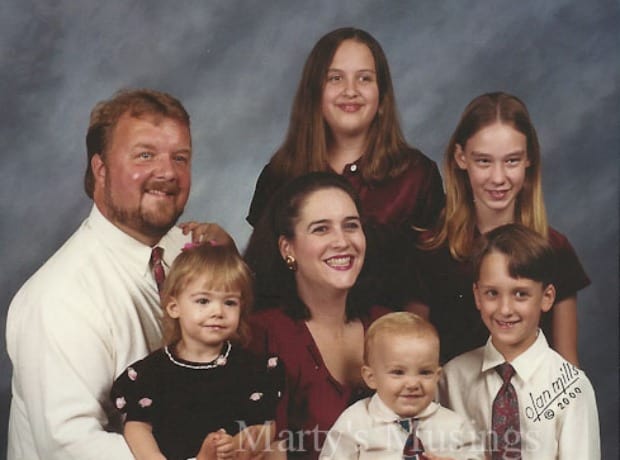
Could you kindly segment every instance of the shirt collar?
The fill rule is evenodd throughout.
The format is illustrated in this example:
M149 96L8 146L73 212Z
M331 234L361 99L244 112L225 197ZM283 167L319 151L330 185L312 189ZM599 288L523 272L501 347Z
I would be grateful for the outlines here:
M544 351L549 348L548 343L543 332L539 329L535 342L526 350L510 362L520 379L527 381L534 373L544 356ZM506 361L502 354L494 346L490 336L484 348L484 355L482 365L482 373L492 369Z
M380 422L391 423L399 420L402 418L386 405L376 392L371 398L368 406L368 410L371 417ZM424 419L434 414L439 408L439 404L435 402L431 402L425 409L414 417L418 419Z
M150 261L152 248L137 240L124 232L105 217L99 210L95 204L92 209L87 222L87 226L92 230L95 236L101 243L104 246L138 268L143 274L150 274ZM172 238L172 231L181 232L175 226L154 246L159 246L164 249L163 262L166 272L180 251L185 239Z

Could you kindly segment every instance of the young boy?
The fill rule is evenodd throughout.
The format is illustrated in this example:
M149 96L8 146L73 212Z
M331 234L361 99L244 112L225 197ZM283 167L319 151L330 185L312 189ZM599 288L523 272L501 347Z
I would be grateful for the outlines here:
M546 239L526 227L516 224L509 224L498 228L483 236L473 256L475 282L473 287L476 303L482 318L490 333L490 338L485 346L456 357L444 367L444 376L440 386L441 401L448 407L472 419L477 429L487 434L487 449L492 459L600 459L598 416L593 388L584 373L551 349L539 327L541 313L551 310L555 297L555 288L551 283L554 261L554 254Z
M419 460L444 458L465 459L483 459L484 448L478 439L472 425L463 417L433 402L441 370L439 363L439 340L436 330L432 325L415 314L403 312L389 313L375 321L369 328L365 339L363 377L367 385L376 391L374 396L358 401L343 412L329 432L320 456L322 460L361 459L404 459Z

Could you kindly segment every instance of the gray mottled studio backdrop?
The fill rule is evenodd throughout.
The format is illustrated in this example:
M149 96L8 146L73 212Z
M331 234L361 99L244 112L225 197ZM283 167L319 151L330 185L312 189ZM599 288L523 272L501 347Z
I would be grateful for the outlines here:
M22 283L71 234L92 206L82 190L87 120L92 105L122 87L151 87L171 92L184 102L192 116L194 145L193 188L186 218L218 221L244 246L250 230L244 219L258 173L282 139L287 126L290 105L305 57L318 37L337 26L354 25L370 31L382 43L391 66L403 127L409 140L437 161L467 101L482 92L500 89L516 93L527 103L539 132L544 161L544 185L551 224L569 236L594 283L579 295L580 347L581 361L596 388L603 436L603 459L618 458L618 156L620 144L619 7L618 0L566 0L374 1L370 0L330 1L186 1L4 0L0 6L0 163L1 249L0 329L4 329L9 301ZM3 335L0 348L0 456L4 456L11 370Z

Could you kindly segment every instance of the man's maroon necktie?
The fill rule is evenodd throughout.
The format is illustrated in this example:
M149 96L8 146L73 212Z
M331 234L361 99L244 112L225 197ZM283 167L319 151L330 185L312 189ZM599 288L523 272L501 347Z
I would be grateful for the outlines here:
M161 294L165 277L165 273L164 268L162 263L163 253L163 248L159 247L154 247L152 251L150 263L154 278L156 282L158 290Z
M502 378L503 383L493 403L492 410L492 460L521 459L521 440L518 399L515 388L510 381L515 373L514 368L508 363L503 363L495 368Z

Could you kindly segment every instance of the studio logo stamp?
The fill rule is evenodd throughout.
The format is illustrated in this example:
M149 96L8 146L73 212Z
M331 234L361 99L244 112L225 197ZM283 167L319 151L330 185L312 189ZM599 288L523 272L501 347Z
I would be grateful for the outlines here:
M525 413L528 419L538 422L544 419L549 420L554 419L557 413L567 408L574 399L578 398L582 391L578 384L581 376L581 371L576 367L568 362L564 362L559 370L558 376L550 383L549 387L543 390L538 394L529 392L530 403L525 408Z

